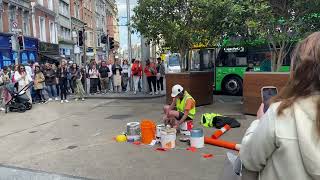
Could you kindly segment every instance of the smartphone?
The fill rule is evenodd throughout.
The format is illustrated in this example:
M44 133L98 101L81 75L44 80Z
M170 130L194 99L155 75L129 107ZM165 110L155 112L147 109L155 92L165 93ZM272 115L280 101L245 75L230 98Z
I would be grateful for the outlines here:
M270 105L270 99L278 94L278 91L276 87L272 86L266 86L262 88L261 91L262 102L264 103L264 111L265 113L268 109Z

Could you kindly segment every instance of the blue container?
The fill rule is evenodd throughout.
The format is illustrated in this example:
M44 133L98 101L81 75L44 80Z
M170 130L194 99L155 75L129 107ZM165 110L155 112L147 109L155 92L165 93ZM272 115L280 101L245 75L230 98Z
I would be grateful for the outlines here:
M201 128L194 128L196 129L192 129L191 132L191 137L195 137L193 138L199 137L203 137L204 136L203 129Z

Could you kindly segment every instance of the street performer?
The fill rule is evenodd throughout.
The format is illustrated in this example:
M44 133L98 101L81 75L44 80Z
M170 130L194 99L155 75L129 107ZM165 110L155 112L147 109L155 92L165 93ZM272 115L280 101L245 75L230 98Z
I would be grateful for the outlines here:
M172 125L170 126L176 128L180 127L181 132L182 131L189 131L192 129L193 125L193 120L195 117L196 112L196 108L195 107L196 103L192 96L186 91L185 91L181 85L177 84L172 87L172 91L171 96L173 99L171 105L165 105L164 108L164 118L163 118L165 125Z

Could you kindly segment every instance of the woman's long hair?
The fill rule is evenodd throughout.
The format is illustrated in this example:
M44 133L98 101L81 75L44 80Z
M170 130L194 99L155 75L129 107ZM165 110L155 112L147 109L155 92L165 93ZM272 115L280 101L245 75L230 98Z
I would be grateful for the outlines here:
M281 91L278 96L273 99L273 102L281 102L281 103L278 109L278 115L282 115L283 111L293 105L298 99L305 98L309 97L320 92L320 32L315 32L299 43L293 53L291 61L291 71L289 80L285 87ZM317 108L316 123L316 129L320 137L320 98L318 98L316 108Z
M19 74L23 74L22 73L21 69L24 69L25 74L26 72L26 70L24 65L20 64L18 66L17 72L18 70Z

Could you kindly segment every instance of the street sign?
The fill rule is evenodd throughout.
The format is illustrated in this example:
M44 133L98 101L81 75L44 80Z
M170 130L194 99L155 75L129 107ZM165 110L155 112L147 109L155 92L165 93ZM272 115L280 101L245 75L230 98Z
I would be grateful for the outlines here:
M18 27L18 26L17 22L13 21L12 24L12 26L14 29Z
M17 33L22 32L22 29L19 29L13 28L12 31Z

